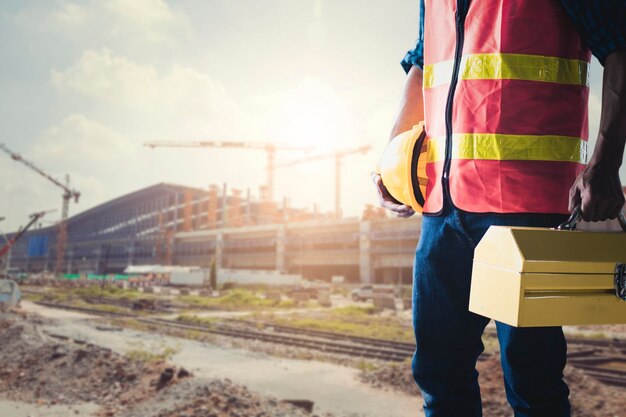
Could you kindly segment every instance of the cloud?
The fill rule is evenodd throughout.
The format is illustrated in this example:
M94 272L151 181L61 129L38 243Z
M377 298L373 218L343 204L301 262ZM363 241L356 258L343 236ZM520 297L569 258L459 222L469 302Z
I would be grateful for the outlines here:
M141 37L148 41L173 43L181 33L188 34L190 25L186 15L182 11L173 9L165 2L161 0L109 0L102 3L103 10L107 12L112 19L112 34L121 38L128 37Z
M154 100L157 93L159 80L156 70L150 66L141 66L123 57L116 56L108 48L100 51L88 50L70 67L64 71L52 70L51 77L54 85L63 92L77 92L88 97L107 102L111 104L139 108L156 105Z
M22 29L35 33L63 34L67 36L76 36L76 29L83 29L82 34L85 41L99 39L105 43L119 41L136 45L150 43L176 45L179 40L192 35L190 22L183 10L171 8L164 0L90 0L81 2L61 1L32 5L21 8L13 16L13 21Z
M141 187L141 169L137 169L137 163L140 158L139 147L132 139L112 128L89 118L82 114L76 113L66 117L54 126L45 130L30 147L24 147L17 144L10 144L11 149L19 153L26 159L57 180L64 183L66 174L70 176L70 188L78 190L81 194L79 203L70 203L70 215L74 214L130 191ZM0 176L6 180L0 183L0 216L6 216L7 220L0 225L1 230L10 231L25 223L27 214L43 210L57 209L46 216L44 225L58 220L61 214L61 189L37 173L18 162L0 163Z
M207 133L224 134L238 125L237 121L243 118L234 100L230 98L223 85L206 74L192 67L175 65L166 74L160 74L154 66L140 64L125 57L117 55L109 49L86 50L80 58L64 71L52 70L51 81L62 94L76 94L97 103L106 105L109 114L118 114L132 118L135 125L142 123L144 132L159 131L164 133L191 134ZM211 127L220 124L220 130Z
M90 11L85 6L69 2L59 3L58 9L51 11L52 18L51 21L60 26L67 27L72 27L74 28L84 26L91 15Z
M74 114L65 118L59 125L48 129L33 147L33 154L38 160L50 161L51 164L61 164L73 168L77 165L85 165L89 166L122 156L132 157L136 150L134 143L116 131L90 119L81 114Z

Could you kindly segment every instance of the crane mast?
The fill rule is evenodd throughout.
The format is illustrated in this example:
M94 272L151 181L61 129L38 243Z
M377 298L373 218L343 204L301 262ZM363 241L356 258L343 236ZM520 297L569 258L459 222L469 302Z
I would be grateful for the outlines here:
M64 183L56 179L41 169L31 162L25 159L19 154L9 149L4 143L0 143L0 148L14 160L25 165L45 178L56 186L63 190L62 199L62 212L61 219L58 225L56 248L56 258L54 271L56 275L63 273L65 251L67 243L67 220L69 213L69 203L72 199L77 203L81 194L76 189L70 189L69 183L70 179L66 174Z
M345 149L322 154L313 155L299 159L293 160L283 164L278 165L277 167L287 167L311 161L333 158L335 167L335 214L337 218L341 218L342 213L341 206L341 170L343 159L346 156L357 153L366 153L371 149L371 145L365 145L357 148Z

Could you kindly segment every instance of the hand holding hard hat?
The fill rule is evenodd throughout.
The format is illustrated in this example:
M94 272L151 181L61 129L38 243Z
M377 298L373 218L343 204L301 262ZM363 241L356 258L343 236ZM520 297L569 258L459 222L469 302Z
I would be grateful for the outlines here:
M400 202L394 198L384 184L381 175L377 172L372 172L372 179L376 186L379 197L380 206L391 211L396 214L396 217L407 218L416 213L411 207Z
M394 212L399 217L409 217L416 212L422 212L426 196L426 190L427 178L425 169L427 153L426 138L423 122L419 122L412 130L401 133L392 139L387 145L379 162L378 168L373 177L380 199L381 206Z

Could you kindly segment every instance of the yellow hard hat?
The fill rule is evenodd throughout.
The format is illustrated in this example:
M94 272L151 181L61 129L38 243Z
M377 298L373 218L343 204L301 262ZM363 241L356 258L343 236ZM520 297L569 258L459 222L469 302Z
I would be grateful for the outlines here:
M401 133L392 139L387 145L378 164L378 172L381 176L384 185L392 196L400 202L411 207L417 212L422 212L426 196L426 189L427 179L426 170L427 148L425 144L426 135L423 122L419 122L412 130Z

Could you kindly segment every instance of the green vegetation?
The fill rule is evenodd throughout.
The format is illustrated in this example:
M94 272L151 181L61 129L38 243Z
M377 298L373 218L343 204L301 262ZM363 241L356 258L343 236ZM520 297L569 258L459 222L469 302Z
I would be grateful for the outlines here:
M374 363L370 361L361 359L359 359L355 366L358 369L365 372L369 372L374 371L378 369L378 366Z
M127 290L114 286L103 286L96 285L83 288L48 288L36 301L44 301L75 304L83 300L91 300L100 298L122 300L128 301L141 298L157 298L152 294L146 294L131 290Z
M372 315L376 313L376 309L373 305L361 306L357 306L352 305L344 307L331 309L331 313L342 316L363 316Z
M22 293L22 298L29 301L36 302L43 301L44 297L45 299L45 294L41 293L36 293L38 294L32 293Z
M126 352L126 355L129 359L142 362L150 363L155 362L169 361L172 357L180 351L180 346L173 347L163 344L149 346L145 346L142 342L132 343L137 347Z
M248 290L240 289L233 289L218 297L214 298L194 296L180 296L179 301L192 307L220 309L239 309L243 308L247 309L270 308L288 308L293 307L297 304L292 300L270 300L259 297L256 293Z
M150 298L151 294L145 294L130 290L125 290L115 286L105 286L101 287L99 285L69 290L74 295L81 298L96 298L100 297L118 299L124 299L128 300L140 298Z
M569 336L577 338L586 339L599 340L606 339L610 338L610 336L603 332L567 332L565 336Z
M187 323L200 325L205 326L211 328L217 323L221 321L220 319L207 317L199 317L195 315L182 314L176 317L176 321Z
M413 341L414 337L412 329L408 326L393 322L387 319L378 317L372 317L368 323L358 323L342 320L341 317L330 317L320 318L302 318L276 317L273 321L277 324L301 328L327 331L342 334L365 337L407 342Z

